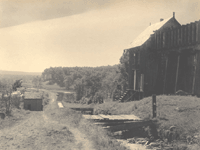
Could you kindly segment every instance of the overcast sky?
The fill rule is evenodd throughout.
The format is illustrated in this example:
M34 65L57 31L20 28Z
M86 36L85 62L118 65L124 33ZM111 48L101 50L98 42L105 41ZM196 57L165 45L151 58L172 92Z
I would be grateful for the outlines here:
M151 23L159 22L160 18L167 18L172 17L174 11L176 14L176 18L181 24L185 24L200 20L200 4L199 0L125 0L0 0L0 57L0 70L2 70L36 72L41 72L46 68L58 66L68 67L75 66L101 66L118 64L124 49Z

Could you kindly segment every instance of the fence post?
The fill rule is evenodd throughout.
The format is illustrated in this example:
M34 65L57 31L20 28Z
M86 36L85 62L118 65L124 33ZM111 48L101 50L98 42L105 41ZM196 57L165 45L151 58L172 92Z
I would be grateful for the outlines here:
M157 113L156 110L156 95L154 93L152 96L152 108L153 118L155 118Z

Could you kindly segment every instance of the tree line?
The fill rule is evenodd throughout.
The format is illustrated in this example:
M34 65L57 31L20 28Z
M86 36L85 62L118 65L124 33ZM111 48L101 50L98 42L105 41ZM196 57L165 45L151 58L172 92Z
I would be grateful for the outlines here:
M48 68L43 71L42 76L43 81L48 81L48 84L57 84L61 87L65 87L66 90L72 90L76 93L75 97L76 101L78 101L84 103L102 103L104 99L106 99L110 98L114 100L119 98L120 95L127 89L128 83L128 54L124 53L122 57L120 59L120 64L111 66L91 67L52 67Z

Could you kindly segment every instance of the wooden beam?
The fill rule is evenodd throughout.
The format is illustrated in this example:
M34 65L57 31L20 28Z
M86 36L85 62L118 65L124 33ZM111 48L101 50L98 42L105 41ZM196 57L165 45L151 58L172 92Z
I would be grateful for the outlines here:
M69 108L75 110L75 111L79 111L84 112L89 111L91 115L92 113L93 115L93 112L94 108Z
M152 111L153 117L154 119L157 115L156 106L156 95L154 95L156 94L152 95Z
M194 56L194 70L193 81L192 90L192 94L194 94L195 86L196 73L197 59L197 52Z
M167 71L168 59L168 55L166 58L165 73L164 82L163 91L163 95L165 92L166 80Z
M195 25L195 43L198 43L198 22L196 20Z
M135 69L134 72L134 85L133 89L136 90L136 77L137 73Z
M103 121L99 122L95 122L94 124L96 125L103 126L114 126L126 124L138 123L138 121L125 121L119 120L121 121L113 121L115 122L110 121L102 122ZM141 122L140 120L139 122Z
M129 80L129 89L133 89L133 78L132 74L133 64L133 59L134 59L133 55L133 51L131 50L129 50L129 78L128 76Z
M180 55L178 55L177 64L176 76L175 85L175 92L176 94L177 87L178 75L179 71L179 67Z
M191 29L192 27L192 30L191 35L192 33L191 43L194 44L195 42L195 27L196 29L195 23L192 23L191 27L192 25Z
M180 30L180 42L179 46L182 46L183 44L183 30L184 32L183 27L181 27Z
M103 127L105 128L103 129L106 129L112 132L121 131L125 130L129 130L137 127L148 126L152 124L152 121L145 121L141 122L138 122L126 123L114 126Z
M196 24L196 42L199 43L200 43L200 22L199 20Z
M170 42L171 40L170 44L170 47L173 47L173 30L171 30L171 37Z

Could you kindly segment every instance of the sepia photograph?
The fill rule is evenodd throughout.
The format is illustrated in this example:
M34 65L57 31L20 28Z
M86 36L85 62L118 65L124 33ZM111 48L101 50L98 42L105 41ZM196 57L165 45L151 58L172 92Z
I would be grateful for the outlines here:
M200 0L195 0L0 0L0 137L0 150L148 150L200 150Z

